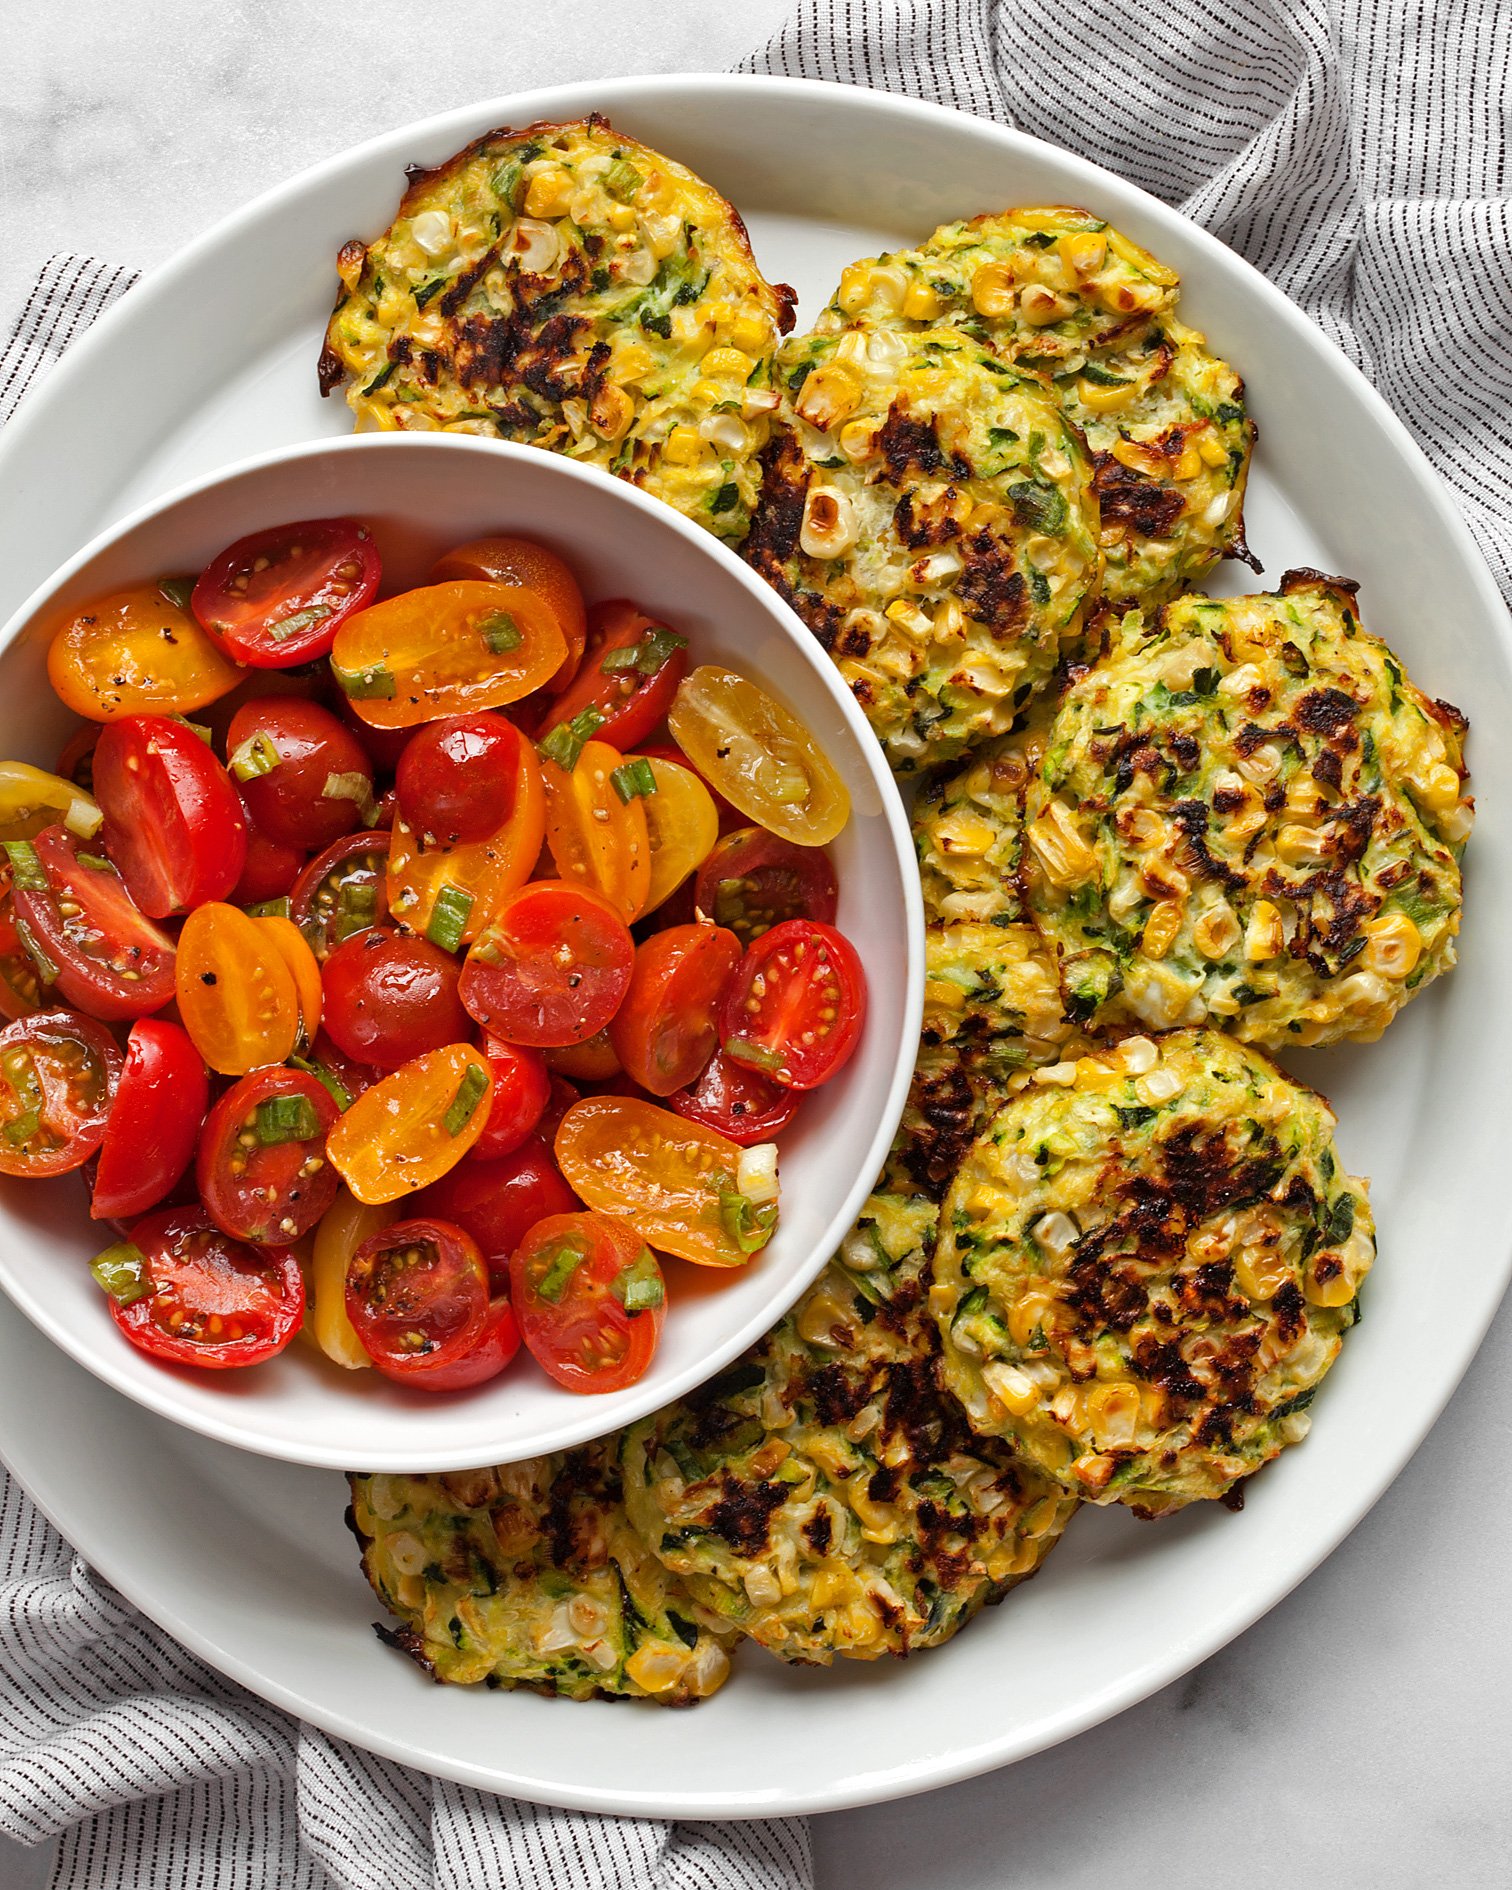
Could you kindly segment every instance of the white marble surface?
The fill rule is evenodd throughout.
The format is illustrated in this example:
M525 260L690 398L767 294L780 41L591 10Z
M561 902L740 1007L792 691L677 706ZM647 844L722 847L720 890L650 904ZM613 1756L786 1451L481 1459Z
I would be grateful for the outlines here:
M1512 1309L1505 1308L1456 1400L1386 1499L1321 1571L1239 1642L1143 1706L1057 1750L967 1786L814 1822L821 1890L1019 1890L1153 1890L1187 1882L1229 1890L1422 1890L1442 1884L1465 1890L1512 1884L1512 1640L1507 1627L1512 1515L1501 1495L1512 1437ZM225 212L306 165L392 125L481 97L568 77L721 68L767 34L786 11L786 0L750 0L722 9L700 0L581 0L571 13L512 0L367 0L359 33L335 24L359 17L305 0L70 0L66 6L15 0L3 12L0 106L0 328L5 327L47 254L73 248L149 267ZM41 1890L50 1859L0 1841L0 1890Z

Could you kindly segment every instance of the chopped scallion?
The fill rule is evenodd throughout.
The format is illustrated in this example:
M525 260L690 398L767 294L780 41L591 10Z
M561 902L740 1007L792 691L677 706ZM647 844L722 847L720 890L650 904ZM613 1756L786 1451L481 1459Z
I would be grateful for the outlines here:
M177 609L187 613L190 609L190 602L197 579L191 577L170 577L159 580L157 588L160 594Z
M587 1250L581 1241L570 1237L561 1242L540 1279L532 1285L531 1290L537 1297L554 1304L559 1303L572 1275L587 1257Z
M590 706L582 711L569 722L556 725L538 745L540 754L569 772L574 769L586 743L604 723L605 717L597 708Z
M76 855L77 863L91 871L116 874L117 870L111 861L104 856L79 851Z
M655 626L634 644L618 646L606 652L600 661L600 672L610 674L632 670L644 676L654 675L677 651L688 648L688 640L665 626Z
M625 159L616 159L609 167L604 176L604 183L610 193L621 200L631 200L636 196L644 181L640 172Z
M472 1119L489 1086L489 1076L481 1063L471 1063L464 1075L443 1120L446 1132L454 1137L461 1134Z
M356 804L365 821L373 805L372 783L370 777L362 771L354 770L347 772L333 772L328 774L322 788L322 798L333 799L346 799Z
M13 923L18 939L34 966L41 981L45 984L55 983L59 975L59 966L49 958L27 924L18 917L13 917Z
M234 750L229 758L229 769L238 781L245 782L269 773L280 764L281 756L270 736L265 731L258 731L249 737Z
M663 1305L665 1297L664 1283L658 1266L649 1249L643 1247L636 1260L616 1275L611 1284L611 1291L629 1313L638 1313Z
M16 888L31 891L47 891L49 883L34 846L27 840L3 842L12 870L13 882Z
M340 1078L329 1068L315 1059L294 1054L289 1060L292 1067L312 1076L324 1086L343 1113L350 1107L354 1099Z
M748 1039L734 1035L723 1046L727 1055L737 1060L767 1072L775 1072L783 1067L783 1059L778 1052Z
M101 1252L90 1264L91 1273L101 1287L121 1306L128 1306L152 1293L155 1289L148 1275L146 1256L134 1243L127 1241L115 1244Z
M439 889L426 934L428 940L443 950L454 953L460 947L467 922L474 903L473 895L447 882Z
M286 895L251 904L243 908L247 915L253 917L279 917L287 919L292 918L291 899Z
M262 1146L274 1146L290 1142L302 1142L314 1139L321 1133L319 1120L308 1097L302 1094L274 1096L257 1104L255 1112L255 1135Z
M519 648L523 641L523 634L513 616L504 610L491 613L479 620L478 629L488 649L494 654L502 654Z
M765 1246L772 1236L777 1221L777 1204L773 1201L758 1207L745 1194L732 1190L721 1190L718 1198L721 1228L743 1254L753 1254Z
M268 631L274 641L280 643L324 621L330 614L330 606L316 605L293 613L268 625Z
M657 783L649 760L643 757L636 757L614 769L611 775L611 781L621 801L626 804L638 796L650 796L657 792Z
M396 694L396 683L393 672L380 662L355 671L344 671L333 663L332 671L338 685L349 700L372 699L393 699Z

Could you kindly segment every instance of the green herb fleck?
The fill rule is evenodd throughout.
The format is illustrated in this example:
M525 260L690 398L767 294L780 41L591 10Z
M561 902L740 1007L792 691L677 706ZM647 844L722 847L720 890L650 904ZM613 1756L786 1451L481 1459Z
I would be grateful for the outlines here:
M472 1119L489 1086L489 1076L481 1063L470 1063L446 1112L443 1121L446 1132L455 1138L464 1131Z
M101 1287L123 1308L152 1294L155 1289L148 1275L146 1256L133 1242L124 1241L105 1249L90 1264L91 1273Z
M450 883L444 883L438 892L426 933L427 940L448 952L456 952L460 946L465 928L474 903L473 895Z

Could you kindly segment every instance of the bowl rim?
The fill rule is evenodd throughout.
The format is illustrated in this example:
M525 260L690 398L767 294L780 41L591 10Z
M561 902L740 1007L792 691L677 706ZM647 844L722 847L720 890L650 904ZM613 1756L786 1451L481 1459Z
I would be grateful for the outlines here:
M729 547L666 503L613 475L536 447L475 436L421 432L352 434L303 442L251 455L180 484L106 527L35 588L0 627L0 660L7 656L63 590L97 557L124 544L140 530L206 493L295 463L404 451L496 461L500 455L532 472L590 486L696 547L755 600L817 679L843 719L879 807L903 885L904 977L901 998L901 1034L905 1046L919 1037L923 1013L925 932L921 889L908 814L881 747L850 691L794 610ZM580 1445L636 1421L706 1382L764 1336L819 1276L875 1183L902 1114L913 1071L913 1057L904 1055L888 1081L866 1155L845 1195L786 1286L767 1298L715 1347L653 1390L651 1374L612 1397L626 1405L606 1420L594 1418L595 1400L561 1393L562 1417L510 1458L499 1458L498 1447L418 1445L412 1450L385 1450L382 1462L354 1464L351 1450L310 1440L270 1438L231 1398L224 1401L226 1414L183 1409L172 1391L179 1374L142 1375L130 1350L90 1344L50 1313L44 1296L20 1292L0 1277L0 1289L47 1338L103 1383L166 1419L221 1443L290 1463L340 1471L361 1468L416 1474L470 1467L457 1460L518 1461ZM416 1429L422 1439L426 1428L417 1413Z

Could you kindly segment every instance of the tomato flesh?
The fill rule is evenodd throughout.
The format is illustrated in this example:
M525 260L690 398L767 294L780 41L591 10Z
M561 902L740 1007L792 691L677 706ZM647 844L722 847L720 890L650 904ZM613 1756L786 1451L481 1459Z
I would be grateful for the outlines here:
M247 850L241 876L230 894L231 902L244 907L288 898L307 860L306 852L273 841L259 829L249 816L247 820Z
M230 769L240 783L243 799L259 830L276 844L314 853L361 826L373 799L373 768L363 747L353 732L320 704L290 696L264 696L242 704L231 722L226 739Z
M588 644L575 680L548 708L539 731L544 735L585 715L599 718L593 734L622 751L636 746L664 719L688 667L687 640L666 628L623 599L595 605L589 615Z
M164 918L210 900L225 899L236 886L246 861L246 826L242 803L227 773L206 745L185 723L154 715L120 718L103 730L93 760L95 788L105 819L100 838L105 852L120 872L138 908L152 918Z
M210 1099L205 1066L184 1029L164 1019L139 1019L131 1026L118 1088L100 1149L90 1211L93 1219L127 1220L145 1214L171 1192L191 1162Z
M493 1099L487 1122L472 1151L474 1160L493 1160L511 1153L535 1130L550 1099L550 1072L542 1055L536 1050L490 1038L485 1040L484 1050L493 1078Z
M414 1202L416 1212L457 1223L476 1239L488 1265L492 1293L508 1290L508 1260L530 1229L542 1219L575 1211L581 1205L563 1179L545 1139L533 1133L508 1155L490 1161L469 1157L424 1191Z
M484 839L509 822L515 801L520 737L513 725L500 715L484 711L475 715L447 717L421 728L411 738L398 765L396 779L399 813L410 826L445 844Z
M298 1041L301 1022L300 992L281 945L260 922L228 904L214 902L196 907L184 921L175 965L177 1008L194 1045L211 1069L235 1077L288 1058Z
M558 555L533 540L507 536L494 536L471 541L445 555L431 571L432 582L473 579L518 585L539 595L552 608L568 649L561 667L541 686L544 691L557 693L571 682L581 662L587 634L587 619L582 593L568 565Z
M439 1179L470 1151L486 1124L491 1103L492 1078L486 1061L469 1045L457 1043L419 1057L388 1074L355 1101L329 1135L327 1153L355 1198L371 1206L397 1199Z
M328 1089L309 1073L276 1065L243 1077L221 1096L210 1112L199 1141L195 1177L202 1202L218 1226L233 1238L259 1245L289 1246L316 1225L335 1199L340 1180L325 1154L326 1136L341 1114Z
M668 928L652 935L638 947L629 990L609 1029L610 1039L626 1073L652 1096L664 1096L693 1082L719 1046L718 1021L723 994L740 961L741 947L734 934L710 923Z
M777 925L793 919L809 919L832 925L836 914L838 891L833 865L822 848L800 847L758 827L746 826L724 836L705 860L696 877L695 902L700 910L735 933L744 947Z
M112 1295L109 1309L118 1326L141 1351L165 1361L219 1371L258 1364L285 1348L298 1329L304 1314L304 1287L298 1259L285 1249L255 1249L224 1234L202 1208L174 1208L157 1213L131 1226L128 1240L141 1254L140 1285L144 1290L127 1305Z
M60 1011L35 1014L9 1023L0 1033L0 1173L31 1177L57 1175L82 1166L102 1143L122 1068L121 1053L108 1032L92 1019Z
M586 888L548 881L532 883L510 897L470 951L461 975L460 996L470 1015L490 1033L512 1043L541 1047L579 1043L603 1030L620 1005L631 979L635 949L627 926L610 902Z
M859 957L844 936L830 926L807 920L792 920L763 933L747 951L724 1001L720 1018L720 1040L725 1053L786 1087L807 1091L829 1080L846 1062L858 1042L866 1010L866 980Z
M377 1368L386 1375L443 1389L445 1374L468 1357L483 1338L489 1310L487 1271L477 1244L460 1226L434 1219L410 1219L396 1222L361 1243L347 1264L346 1311L357 1336Z
M604 1393L622 1389L642 1378L654 1354L665 1315L665 1289L659 1265L639 1234L625 1222L597 1213L568 1213L541 1220L528 1233L510 1262L511 1297L524 1341L539 1364L557 1382L577 1393Z
M17 876L13 893L14 920L23 943L32 942L34 962L58 995L79 1009L106 1022L125 1021L160 1010L174 995L176 951L173 939L136 907L122 879L104 860L84 849L60 826L43 830L32 843L37 872Z
M256 668L284 668L327 654L343 621L376 598L381 574L380 557L368 531L349 519L322 519L272 528L241 538L214 558L196 582L190 601L195 618L218 646L237 662Z
M388 832L353 833L335 842L309 862L296 881L290 896L292 917L306 937L318 961L323 962L345 940L373 926L383 925L388 916L387 868L392 841Z
M716 1052L694 1083L665 1097L667 1106L686 1119L703 1124L743 1147L774 1140L793 1121L801 1099L799 1091L776 1084L756 1070L729 1057L722 1049Z
M459 967L455 959L428 941L385 927L373 927L347 939L328 956L322 971L325 1029L332 1040L349 1058L380 1069L394 1069L416 1057L470 1036L472 1023L458 996Z
M134 714L186 714L214 702L238 686L245 673L223 655L192 616L153 584L114 594L79 611L56 630L48 649L47 668L52 686L65 705L79 715L101 723Z

